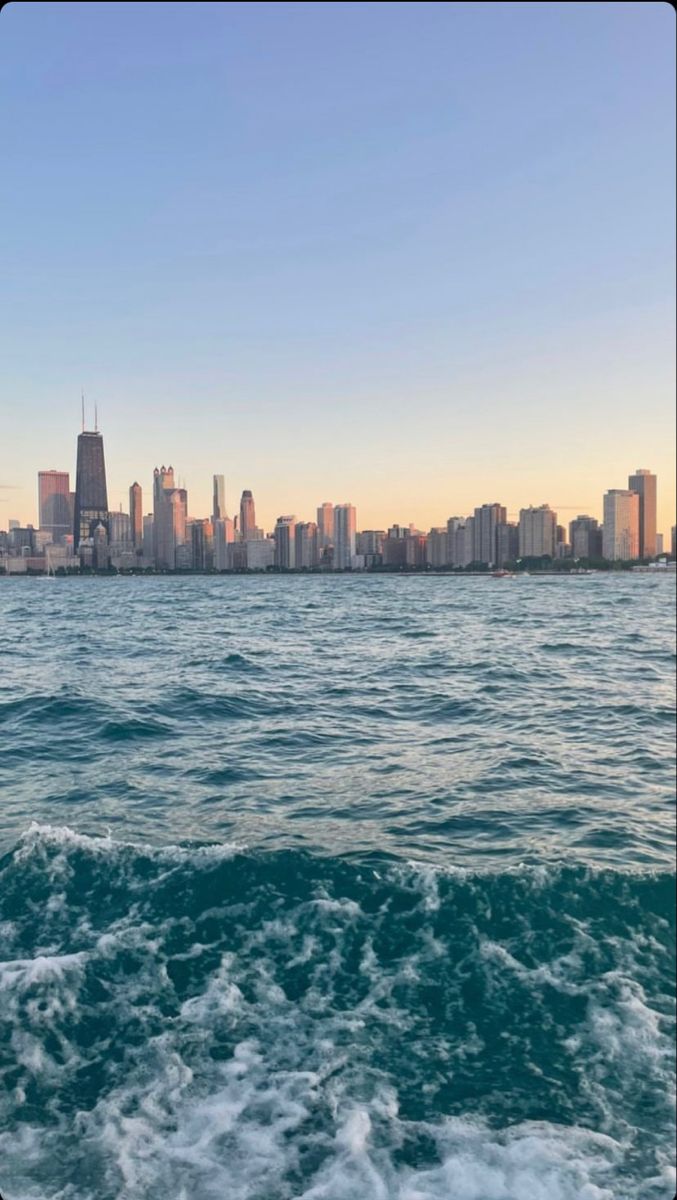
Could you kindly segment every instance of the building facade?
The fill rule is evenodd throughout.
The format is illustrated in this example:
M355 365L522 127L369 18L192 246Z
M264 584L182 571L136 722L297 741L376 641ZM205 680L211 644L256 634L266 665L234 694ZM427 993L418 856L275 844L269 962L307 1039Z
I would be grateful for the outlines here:
M348 503L335 506L333 514L334 559L333 563L334 569L341 570L351 569L353 556L355 555L356 529L356 510L354 506Z
M572 557L576 559L594 560L602 557L602 532L597 520L587 515L579 515L569 523L569 541Z
M67 472L50 470L38 472L38 493L39 527L50 535L52 542L56 543L73 532L73 516L71 510L69 476Z
M320 549L333 544L334 534L334 506L329 502L323 502L317 509L317 520L318 534Z
M108 506L103 439L100 432L83 431L77 438L77 457L74 514L74 545L77 550L80 540L91 537L95 527L100 523L107 530Z
M639 558L640 498L637 492L620 489L612 489L604 495L603 540L603 557L611 561L627 561Z
M497 534L498 526L506 522L507 516L505 507L495 503L482 505L474 510L474 532L473 561L491 566L497 563Z
M224 476L215 474L213 477L213 492L212 519L213 523L226 518L225 493L225 480Z
M628 489L639 495L639 539L638 558L652 558L656 556L657 497L657 477L646 469L637 469L634 475L629 476Z
M532 506L520 510L519 519L519 557L524 558L530 558L555 557L557 516L549 505L545 504L537 507Z
M318 566L319 560L319 533L317 524L313 522L298 522L295 529L295 564L297 569L312 569Z
M138 550L142 549L143 541L143 522L142 489L138 482L134 482L129 489L129 512L131 527L131 537L134 547Z
M243 490L241 498L240 507L239 537L241 541L246 542L252 535L256 527L255 505L253 495L250 490Z
M294 516L279 516L274 531L275 553L274 565L278 568L284 570L293 569L296 564L295 551L296 547L295 540L296 520Z

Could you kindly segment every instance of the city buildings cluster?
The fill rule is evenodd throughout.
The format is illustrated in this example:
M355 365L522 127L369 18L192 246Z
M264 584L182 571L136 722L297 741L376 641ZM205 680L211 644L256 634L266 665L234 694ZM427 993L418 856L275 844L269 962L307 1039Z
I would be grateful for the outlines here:
M657 479L649 470L639 469L628 478L628 489L610 489L603 497L603 523L588 515L579 515L564 527L548 504L521 508L518 522L508 521L505 507L497 503L483 503L468 516L450 516L445 525L424 532L409 526L392 525L388 530L357 530L356 508L350 503L321 503L314 521L300 521L293 515L281 515L269 533L257 524L254 495L244 489L237 514L227 515L224 475L213 475L212 515L203 519L189 516L187 490L177 483L172 465L154 468L151 511L144 515L142 486L136 481L129 487L129 512L109 511L102 433L83 429L78 437L75 492L71 492L68 471L45 470L38 473L39 527L9 521L9 530L0 533L0 573L76 571L215 571L427 569L503 570L519 562L545 565L563 560L580 563L652 561L664 554L663 539L656 529ZM677 527L672 526L670 554L676 556Z

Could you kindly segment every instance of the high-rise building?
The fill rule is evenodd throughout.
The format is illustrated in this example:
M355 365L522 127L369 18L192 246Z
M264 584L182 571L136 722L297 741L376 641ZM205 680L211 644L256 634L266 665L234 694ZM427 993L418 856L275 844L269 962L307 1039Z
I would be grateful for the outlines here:
M639 558L653 558L656 554L657 489L657 477L646 469L637 469L634 475L629 476L628 488L639 495Z
M142 546L144 567L149 567L154 564L154 517L152 513L143 516L143 533Z
M138 549L142 548L143 538L143 521L142 498L142 490L137 481L130 486L129 493L130 519L131 527L131 536L134 547Z
M296 566L295 551L296 546L295 539L296 519L294 515L278 517L274 532L275 550L275 566L281 569L292 569Z
M317 524L313 522L298 522L295 528L295 563L296 569L311 569L316 567L319 562L318 529Z
M110 564L109 544L107 530L103 522L99 522L94 528L92 535L93 549L93 564L96 570L107 570Z
M383 554L383 545L386 538L386 533L382 530L366 530L356 534L356 553L368 557Z
M225 482L224 475L213 475L213 491L212 522L226 518L225 493Z
M656 556L662 556L664 553L664 534L656 532Z
M448 560L447 537L447 527L432 527L427 537L426 554L427 564L434 568L446 567Z
M243 545L238 546L236 542L231 548L231 551L245 551L245 560L244 564L248 570L255 570L266 571L275 564L275 540L263 536L249 541Z
M604 495L603 541L603 555L606 559L626 561L639 558L639 525L640 498L638 493L631 490L611 489Z
M74 545L76 550L81 539L90 537L96 527L100 522L107 531L108 507L103 440L101 433L97 431L83 431L78 435L74 522Z
M255 504L251 490L243 490L240 505L240 513L239 532L241 541L247 541L251 537L252 533L256 526L255 509Z
M39 528L50 534L52 542L57 542L74 531L70 503L69 474L60 470L38 471Z
M506 521L499 524L497 528L497 552L496 563L497 567L503 567L508 563L514 563L519 556L519 530L516 523Z
M108 539L111 550L114 546L117 553L123 549L128 550L133 545L131 523L130 515L122 512L111 512L108 516Z
M531 506L520 510L519 519L519 554L521 558L555 557L557 514L545 504L538 507Z
M234 523L232 519L227 517L213 522L214 562L215 569L220 571L229 569L228 548L234 541Z
M569 523L569 540L571 547L571 551L573 559L585 559L590 560L600 558L602 554L602 533L597 520L587 515L580 515Z
M333 505L329 502L323 502L317 509L317 523L320 548L333 544L334 532L334 510Z
M163 464L160 468L156 467L153 474L153 555L157 569L173 569L175 565L175 555L172 534L171 515L168 503L168 497L175 486L173 467L170 465L167 469Z
M677 558L677 525L673 525L671 528L671 557Z
M207 569L208 539L208 534L207 527L210 523L205 520L194 520L189 524L190 532L191 560L193 569L202 571Z
M405 565L409 567L418 568L425 567L427 560L427 538L425 534L422 534L418 533L411 533L404 539L405 549Z
M177 565L177 549L186 545L187 490L175 486L173 467L163 467L154 469L154 514L153 527L155 568L173 570ZM182 563L191 556L187 550L183 555Z
M500 524L506 522L507 515L505 507L495 503L482 505L474 510L474 538L473 561L480 563L491 565L495 564L497 560L497 529Z
M350 504L342 504L334 507L333 516L334 562L334 568L340 570L350 569L355 551L356 525L356 508Z

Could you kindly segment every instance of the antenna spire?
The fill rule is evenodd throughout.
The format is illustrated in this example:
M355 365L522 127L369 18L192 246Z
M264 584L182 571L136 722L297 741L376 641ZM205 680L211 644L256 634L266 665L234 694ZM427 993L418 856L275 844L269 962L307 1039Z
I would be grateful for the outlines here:
M98 432L98 407L95 402L95 432Z
M84 388L81 392L82 416L82 433L85 429L85 409Z

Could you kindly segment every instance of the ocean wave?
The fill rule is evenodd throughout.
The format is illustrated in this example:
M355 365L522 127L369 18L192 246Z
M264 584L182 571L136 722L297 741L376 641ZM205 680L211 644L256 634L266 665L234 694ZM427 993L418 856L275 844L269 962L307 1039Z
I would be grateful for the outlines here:
M150 846L33 824L0 863L0 987L5 1035L0 1060L3 1085L0 1185L7 1199L150 1200L165 1195L236 1200L551 1200L637 1200L670 1195L674 924L670 873L512 864L505 872L446 869L423 862L361 862L288 850L269 852L232 845Z

